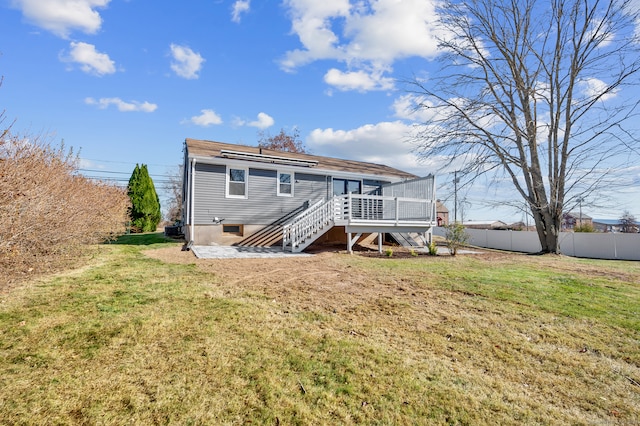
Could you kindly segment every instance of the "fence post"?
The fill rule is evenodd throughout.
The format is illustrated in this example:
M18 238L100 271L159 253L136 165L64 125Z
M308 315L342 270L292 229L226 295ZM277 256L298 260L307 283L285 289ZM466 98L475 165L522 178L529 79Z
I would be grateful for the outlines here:
M510 229L509 231L510 237L510 251L513 251L513 230Z

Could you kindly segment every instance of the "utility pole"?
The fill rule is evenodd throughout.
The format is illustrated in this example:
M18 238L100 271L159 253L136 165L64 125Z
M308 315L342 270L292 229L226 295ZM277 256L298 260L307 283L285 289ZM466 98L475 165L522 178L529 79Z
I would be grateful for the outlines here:
M579 203L579 225L582 229L583 222L582 224L582 206L583 198L581 197L577 200Z
M457 171L458 170L454 171L454 223L457 223L457 208L458 204L457 199L457 186L459 179L458 181L457 175Z

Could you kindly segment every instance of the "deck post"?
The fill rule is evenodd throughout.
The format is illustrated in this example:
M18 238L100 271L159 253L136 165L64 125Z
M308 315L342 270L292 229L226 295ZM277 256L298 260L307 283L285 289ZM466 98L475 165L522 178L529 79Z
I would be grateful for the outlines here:
M381 255L382 253L382 240L383 234L382 232L378 232L378 251Z
M362 235L362 233L357 233L352 239L352 233L348 232L350 233L347 233L348 241L348 250L349 254L353 254L353 246L358 240Z
M395 214L396 225L398 225L400 214L399 207L399 198L397 197L395 197L395 210L396 216Z

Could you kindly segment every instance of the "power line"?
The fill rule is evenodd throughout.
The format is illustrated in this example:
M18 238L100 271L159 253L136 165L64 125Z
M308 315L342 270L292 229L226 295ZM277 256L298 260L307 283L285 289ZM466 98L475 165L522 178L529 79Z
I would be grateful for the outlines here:
M126 172L110 171L105 170L87 169L81 169L83 168L77 170L80 170L78 171L87 172L107 173L112 174L131 174L130 172Z
M132 172L126 172L106 170L91 169L87 169L79 168L78 171L81 172L97 173L104 174L111 174L126 175L130 176ZM172 178L172 174L149 174L153 178L157 178L157 180L163 180L167 181Z
M129 162L110 160L95 159L80 157L80 160L92 161L104 163L109 163L122 164L133 165L138 164L138 165L142 164L146 164L147 166L162 167L173 167L177 166L181 164L181 162L178 162L174 164L169 165L165 164L156 164L136 162Z

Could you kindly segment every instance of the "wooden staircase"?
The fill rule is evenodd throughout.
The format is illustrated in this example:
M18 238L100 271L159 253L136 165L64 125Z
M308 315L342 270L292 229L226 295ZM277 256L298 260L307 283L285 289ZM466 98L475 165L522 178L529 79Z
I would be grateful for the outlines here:
M306 209L309 204L308 202L292 211L242 240L234 244L234 246L249 247L267 247L278 246L282 244L283 232L283 226Z
M310 245L334 226L335 208L335 198L327 201L321 200L314 204L294 218L292 221L283 226L282 238L283 250L297 253L302 251Z

